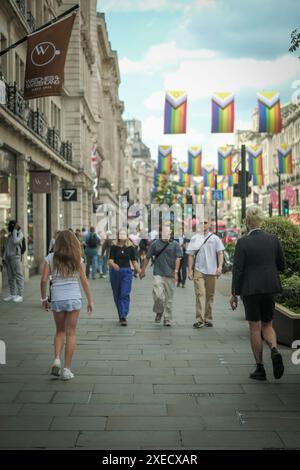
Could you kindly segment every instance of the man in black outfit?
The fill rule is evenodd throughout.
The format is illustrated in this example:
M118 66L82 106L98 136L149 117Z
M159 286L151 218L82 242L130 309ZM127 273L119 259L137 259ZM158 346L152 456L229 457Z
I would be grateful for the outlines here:
M262 210L256 205L248 209L246 217L246 224L249 231L247 235L238 240L235 250L232 279L232 296L229 303L234 311L238 302L237 295L241 296L245 310L246 318L249 323L252 350L257 364L256 369L249 377L258 380L266 380L266 374L263 362L263 338L270 348L274 376L277 380L282 377L284 370L282 357L277 348L277 337L272 325L275 306L274 295L281 292L281 286L278 271L284 271L286 264L281 244L276 236L265 232L260 228L264 218Z

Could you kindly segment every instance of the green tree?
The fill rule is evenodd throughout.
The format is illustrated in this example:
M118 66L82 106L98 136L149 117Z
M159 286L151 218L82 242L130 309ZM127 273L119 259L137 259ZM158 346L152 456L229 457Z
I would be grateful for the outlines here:
M291 44L289 50L289 52L295 52L300 46L300 30L298 29L296 29L292 31L291 36Z

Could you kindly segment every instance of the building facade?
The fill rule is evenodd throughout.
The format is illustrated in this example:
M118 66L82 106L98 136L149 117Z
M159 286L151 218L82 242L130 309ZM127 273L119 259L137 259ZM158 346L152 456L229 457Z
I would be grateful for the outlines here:
M0 230L10 218L18 219L28 243L24 264L25 277L39 271L48 248L48 244L55 231L62 229L88 227L93 221L93 203L104 178L112 185L106 192L106 198L114 197L122 189L126 131L122 119L123 105L118 98L119 79L116 53L111 50L103 16L96 13L97 0L81 0L72 33L66 62L64 87L62 96L24 101L22 92L25 72L26 54L26 41L0 58L0 73L6 87L6 104L0 105ZM0 50L4 49L74 5L73 0L2 0L0 4ZM44 171L51 174L51 190L48 194L31 192L30 180L33 171ZM77 192L77 202L62 202L62 189L75 188ZM91 168L91 151L96 155L96 164Z
M150 204L151 196L151 191L153 184L153 178L155 165L155 161L151 160L151 156L150 149L142 142L142 123L137 120L133 119L126 122L128 138L127 139L125 167L125 187L126 191L129 191L130 200L135 203L144 204Z

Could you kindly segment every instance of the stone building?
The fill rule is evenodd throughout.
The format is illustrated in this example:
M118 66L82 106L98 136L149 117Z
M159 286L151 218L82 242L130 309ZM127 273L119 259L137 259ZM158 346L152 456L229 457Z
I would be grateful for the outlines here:
M155 161L151 160L151 156L150 149L142 142L142 123L137 120L134 119L126 121L128 140L127 138L125 173L125 189L129 190L130 198L133 202L143 204L150 204L151 191L153 184L153 180Z
M72 33L66 63L63 96L24 101L22 91L24 80L26 56L26 41L0 58L0 71L6 84L6 105L0 105L0 230L10 218L18 218L27 239L27 254L24 258L24 268L26 279L30 272L38 272L46 254L49 241L55 231L60 229L88 227L93 221L93 199L103 189L105 198L115 198L119 191L123 191L123 169L126 135L126 130L122 120L123 103L118 100L118 88L120 80L116 53L111 50L103 15L96 12L97 0L81 0ZM1 0L0 5L0 50L4 49L54 17L74 6L73 0ZM30 188L30 175L33 170L43 170L51 173L51 194L31 193ZM62 202L62 188L77 188L77 202ZM97 159L94 174L91 167L91 154L93 148ZM107 188L102 189L104 180Z

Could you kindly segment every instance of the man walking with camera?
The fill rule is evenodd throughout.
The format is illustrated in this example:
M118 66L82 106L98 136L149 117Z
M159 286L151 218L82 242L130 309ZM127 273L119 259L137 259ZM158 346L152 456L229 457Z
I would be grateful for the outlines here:
M21 261L24 248L24 241L23 243L24 236L21 230L19 223L13 220L11 220L8 225L8 230L9 234L6 241L3 260L7 269L8 281L10 292L10 294L2 300L7 301L13 301L18 303L23 301L24 283L24 279L22 269L22 263Z

